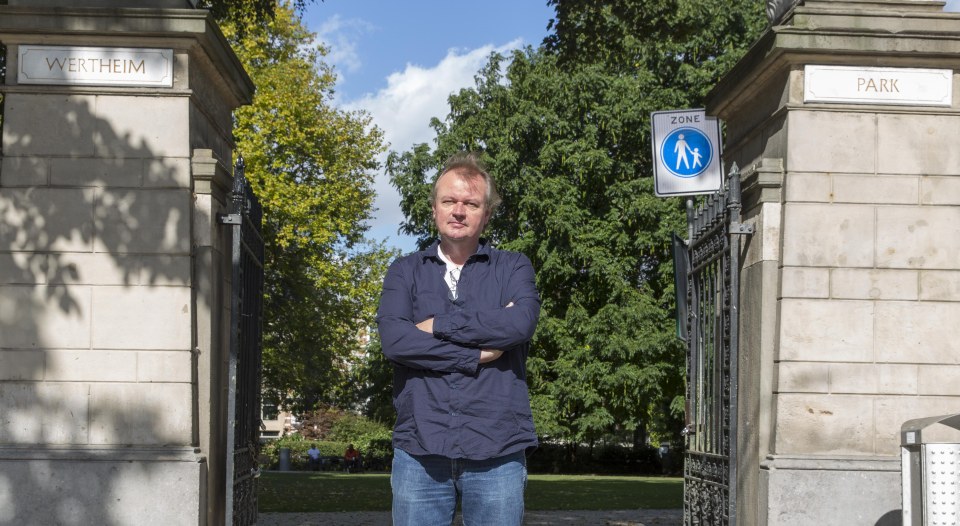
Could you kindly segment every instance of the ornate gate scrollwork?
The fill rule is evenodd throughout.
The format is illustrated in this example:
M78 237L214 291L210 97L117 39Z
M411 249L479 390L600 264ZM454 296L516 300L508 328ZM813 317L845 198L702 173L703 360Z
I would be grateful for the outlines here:
M737 379L739 280L739 235L752 233L752 227L740 224L740 170L734 165L724 188L709 197L695 210L688 200L689 238L686 255L686 305L687 375L684 480L684 526L732 526L736 524L737 438Z

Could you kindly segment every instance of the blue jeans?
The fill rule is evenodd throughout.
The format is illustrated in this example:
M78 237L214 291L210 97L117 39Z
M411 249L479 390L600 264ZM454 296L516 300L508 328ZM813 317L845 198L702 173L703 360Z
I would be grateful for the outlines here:
M461 504L464 526L521 526L524 510L524 493L527 477L524 451L502 457L485 460L452 459L440 456L413 456L400 449L395 449L391 477L393 500L393 526L449 526L453 522L458 498Z

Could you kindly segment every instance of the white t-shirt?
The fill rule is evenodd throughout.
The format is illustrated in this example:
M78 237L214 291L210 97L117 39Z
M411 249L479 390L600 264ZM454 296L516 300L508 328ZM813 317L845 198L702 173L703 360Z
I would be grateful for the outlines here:
M444 277L446 283L454 299L457 297L457 285L460 278L460 274L462 270L462 265L456 265L444 254L438 244L438 256L446 264L446 270Z

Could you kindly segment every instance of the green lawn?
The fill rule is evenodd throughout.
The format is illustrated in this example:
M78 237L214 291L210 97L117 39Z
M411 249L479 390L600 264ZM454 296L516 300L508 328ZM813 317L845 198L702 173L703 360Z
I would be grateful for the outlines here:
M682 507L683 486L681 478L663 477L601 476L581 475L530 475L526 495L527 510L546 510L661 509ZM389 473L353 474L326 472L264 472L259 481L259 508L261 512L325 512L348 511L389 511L391 503Z

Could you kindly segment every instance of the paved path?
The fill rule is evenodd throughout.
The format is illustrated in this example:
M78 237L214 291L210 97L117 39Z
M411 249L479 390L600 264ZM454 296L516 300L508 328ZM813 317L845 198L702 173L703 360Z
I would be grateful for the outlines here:
M682 509L668 509L666 510L616 510L594 511L527 511L524 521L524 526L678 526L682 525ZM345 513L263 513L259 514L258 526L391 526L390 512L347 512ZM456 525L463 524L457 519Z

